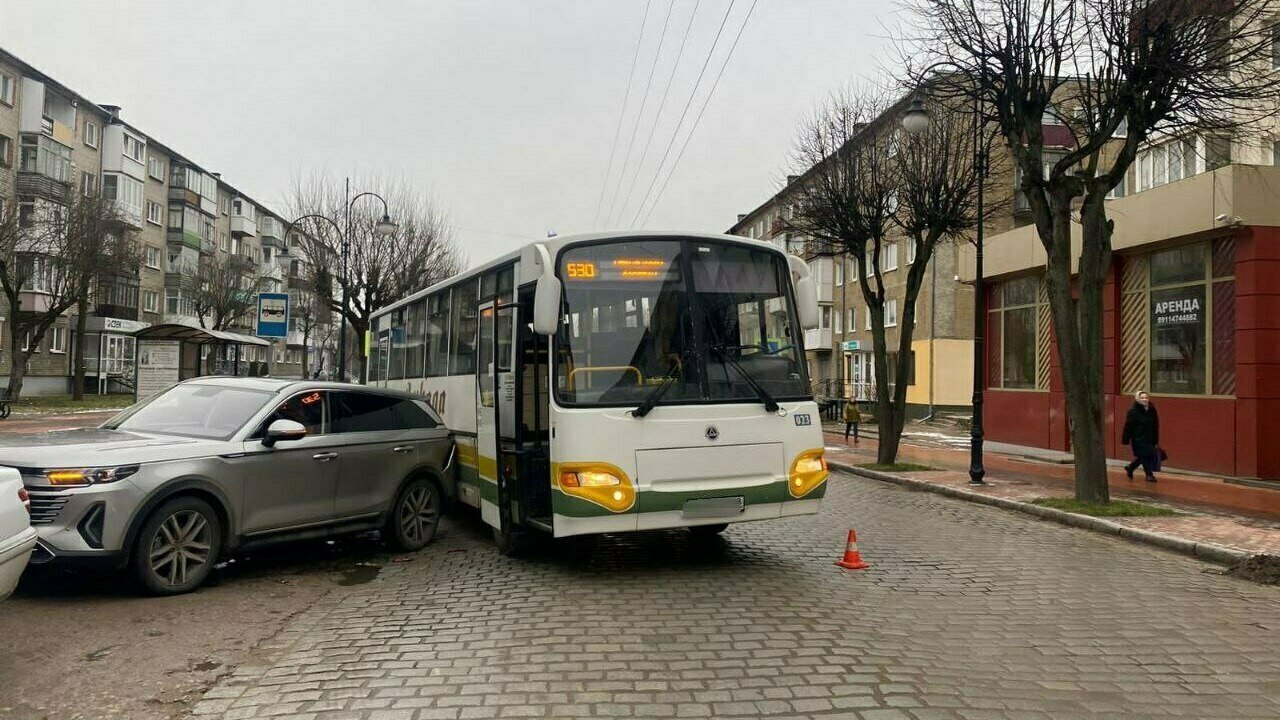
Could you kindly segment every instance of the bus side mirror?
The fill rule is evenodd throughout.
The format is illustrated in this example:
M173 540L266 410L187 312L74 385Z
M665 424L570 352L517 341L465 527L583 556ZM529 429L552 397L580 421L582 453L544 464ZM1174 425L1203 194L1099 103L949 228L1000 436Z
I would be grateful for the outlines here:
M808 264L803 260L793 255L787 255L793 280L799 323L804 330L818 329L820 323L819 316L819 308L816 284L810 273Z
M561 317L561 298L562 288L560 280L555 276L549 253L543 245L536 246L539 256L542 272L536 283L532 322L534 331L538 334L546 336L554 335L558 329Z

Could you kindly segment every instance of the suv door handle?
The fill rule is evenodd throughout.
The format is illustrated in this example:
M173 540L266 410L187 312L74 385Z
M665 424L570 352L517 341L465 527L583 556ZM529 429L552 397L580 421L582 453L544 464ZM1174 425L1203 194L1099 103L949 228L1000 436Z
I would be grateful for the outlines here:
M410 445L404 445L400 446L397 446L392 449L393 452L399 453L403 453L410 452L414 450L414 446Z
M314 454L312 457L321 462L327 462L337 457L337 452L326 452Z

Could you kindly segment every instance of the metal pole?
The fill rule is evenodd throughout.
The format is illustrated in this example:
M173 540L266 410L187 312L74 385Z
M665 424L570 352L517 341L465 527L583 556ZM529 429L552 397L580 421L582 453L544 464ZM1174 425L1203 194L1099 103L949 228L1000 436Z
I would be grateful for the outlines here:
M971 485L984 485L985 468L983 461L983 393L985 350L985 321L986 317L983 257L985 215L984 210L984 189L986 177L987 155L982 136L982 117L979 104L975 100L975 158L978 176L977 197L976 265L975 272L973 385L971 431L971 460L969 472Z
M350 239L351 223L350 216L351 212L349 199L350 191L349 178L346 178L344 192L345 220L345 230L342 237L341 256L341 279L342 291L341 295L338 364L338 380L344 383L346 379L346 321L345 312L348 301L347 289L348 283L348 256Z

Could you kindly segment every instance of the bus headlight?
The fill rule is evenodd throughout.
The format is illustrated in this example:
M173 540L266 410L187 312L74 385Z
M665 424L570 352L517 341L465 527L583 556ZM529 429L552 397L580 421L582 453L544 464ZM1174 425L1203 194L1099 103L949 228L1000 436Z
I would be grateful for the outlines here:
M829 473L822 449L815 449L800 453L793 462L789 476L788 487L789 493L796 498L803 497L827 480Z
M566 463L560 465L557 476L559 489L566 495L580 498L601 506L613 512L623 512L629 509L635 504L636 496L635 488L625 473L615 466L605 463Z

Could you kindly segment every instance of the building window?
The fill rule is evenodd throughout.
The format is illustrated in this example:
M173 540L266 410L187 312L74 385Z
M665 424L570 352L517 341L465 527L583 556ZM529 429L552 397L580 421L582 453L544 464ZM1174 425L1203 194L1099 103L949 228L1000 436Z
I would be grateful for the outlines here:
M160 158L153 154L148 154L147 162L148 174L151 178L163 182L166 180L164 161Z
M865 330L872 330L872 311L870 305L868 305L864 314L865 318Z
M834 285L842 285L844 281L843 278L843 262L838 258L833 258L834 281Z
M917 254L916 242L910 239L905 241L906 249L906 258L905 263L909 265L915 262Z
M885 327L896 327L898 323L898 304L896 299L886 299L884 306L884 321Z
M30 134L20 134L21 160L20 171L40 174L52 179L68 184L72 182L71 171L71 149L44 135Z
M850 307L847 309L848 317L847 324L848 332L852 333L856 331L856 308Z
M24 352L31 352L31 334L29 330L24 334L21 350ZM34 352L39 352L38 347Z
M145 145L141 140L124 133L123 154L140 164L144 162L144 151Z
M81 177L80 190L83 197L92 197L96 194L97 176L90 172L81 172Z
M883 244L880 262L880 267L883 272L892 271L898 269L898 247L896 242L891 242Z
M831 318L832 310L831 306L825 305L820 308L821 312L820 317L820 329L827 329L831 327Z
M1271 54L1271 65L1273 70L1280 69L1280 23L1276 23L1270 26Z
M16 81L13 76L5 74L0 74L0 102L10 106L14 105L16 90Z
M50 329L50 353L65 354L66 350L66 346L67 332L66 328L56 326Z
M833 324L832 329L834 333L838 335L843 333L842 322L843 317L841 313L833 310L833 317L832 315Z
M0 135L0 166L7 167L11 167L13 162L13 139L7 136Z
M1146 389L1153 393L1181 395L1233 395L1235 391L1235 320L1234 239L1224 238L1162 250L1130 261L1126 266L1121 307L1124 384L1126 390ZM1147 380L1142 382L1141 364L1146 360Z
M163 206L153 201L148 200L146 203L146 218L148 222L157 225L163 225L164 210Z
M1041 320L1047 302L1043 290L1040 276L1030 276L997 284L992 290L988 327L988 384L994 388L1029 390L1044 389L1047 384L1048 323Z
M159 269L161 260L161 252L159 248L154 246L146 246L145 255L145 263L148 268Z
M145 312L155 313L158 309L158 292L150 290L146 290L143 294L143 308Z
M83 140L84 144L95 149L99 146L99 126L94 122L90 120L86 120L83 130Z

